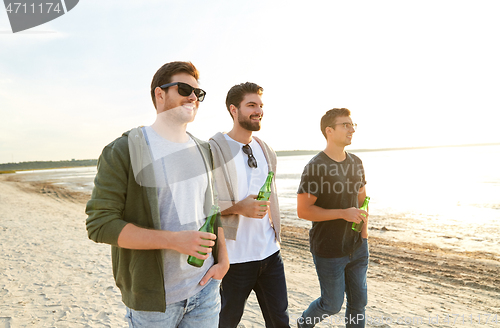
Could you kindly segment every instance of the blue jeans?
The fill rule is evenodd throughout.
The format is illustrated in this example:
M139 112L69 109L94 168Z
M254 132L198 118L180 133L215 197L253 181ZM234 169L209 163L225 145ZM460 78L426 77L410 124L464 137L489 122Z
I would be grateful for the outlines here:
M313 255L321 290L321 296L310 304L298 320L298 327L305 328L313 327L322 320L340 311L344 300L344 292L347 300L345 317L344 320L346 327L353 328L360 328L365 327L365 308L367 304L367 286L366 281L368 265L369 252L367 239L363 239L362 244L350 255L339 258L323 258Z
M218 327L218 323L220 307L220 301L219 290L220 280L211 279L207 285L199 292L195 295L185 300L167 305L165 312L158 312L138 311L127 308L127 313L126 317L129 323L129 328L142 327L154 328L159 327L165 328L176 327L190 328L209 327L214 328Z
M279 251L263 260L247 262L243 263L231 264L228 272L222 280L221 289L221 299L222 305L220 316L219 327L224 328L236 328L241 319L247 299L251 291L254 289L267 327L289 327L287 288L285 279L283 261Z

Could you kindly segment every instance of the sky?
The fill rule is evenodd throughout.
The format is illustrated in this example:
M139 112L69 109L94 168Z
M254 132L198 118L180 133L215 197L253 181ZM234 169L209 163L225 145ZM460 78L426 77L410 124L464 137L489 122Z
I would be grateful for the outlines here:
M500 142L500 134L497 126L500 119L500 26L498 1L312 1L236 1L222 0L204 1L136 0L81 0L74 9L53 21L23 32L12 33L6 11L0 8L0 163L45 160L96 159L106 145L133 127L152 124L156 115L149 92L152 77L159 67L170 61L191 61L200 71L200 86L208 93L194 121L187 129L199 138L208 139L217 132L231 130L232 121L225 107L226 93L233 85L248 81L254 82L264 87L264 114L261 131L255 133L276 150L317 150L326 147L320 128L320 119L327 110L336 107L348 107L358 128L350 148L354 149L451 145Z

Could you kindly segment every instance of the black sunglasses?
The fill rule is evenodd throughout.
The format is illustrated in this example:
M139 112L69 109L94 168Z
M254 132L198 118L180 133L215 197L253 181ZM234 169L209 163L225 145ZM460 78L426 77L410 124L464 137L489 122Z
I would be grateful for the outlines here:
M248 155L248 164L250 168L257 168L257 162L253 154L251 147L247 144L243 146L242 145L242 149L245 154Z
M193 91L194 91L198 101L202 102L204 100L206 93L205 91L199 88L195 88L190 85L186 83L180 82L174 82L166 84L160 86L161 89L165 89L171 86L177 85L178 87L178 93L182 96L186 97L190 96Z

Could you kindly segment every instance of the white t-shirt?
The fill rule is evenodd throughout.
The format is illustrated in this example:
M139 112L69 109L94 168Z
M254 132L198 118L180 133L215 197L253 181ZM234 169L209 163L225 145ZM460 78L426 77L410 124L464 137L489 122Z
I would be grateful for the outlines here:
M280 249L279 244L276 239L274 230L271 225L268 214L261 219L255 218L250 218L240 215L237 233L236 240L225 239L229 258L231 264L262 260L275 253ZM257 195L260 189L265 182L269 171L267 162L262 149L256 141L252 140L249 145L258 164L258 168L250 168L247 163L249 156L243 153L242 148L245 144L240 143L232 139L227 134L223 134L229 143L236 143L240 145L238 153L231 159L236 166L238 186L238 198L234 201L238 202L253 194Z
M198 148L194 140L190 138L187 143L175 143L161 137L150 127L144 127L143 132L149 146L152 157L156 184L158 188L158 202L160 213L161 229L172 231L197 230L204 224L206 218L204 211L205 194L208 186L208 179L205 164ZM204 275L213 264L214 260L212 256L205 260L203 266L199 268L192 266L187 263L188 256L171 249L163 250L164 259L166 302L169 304L184 300L196 294L203 288L199 283Z

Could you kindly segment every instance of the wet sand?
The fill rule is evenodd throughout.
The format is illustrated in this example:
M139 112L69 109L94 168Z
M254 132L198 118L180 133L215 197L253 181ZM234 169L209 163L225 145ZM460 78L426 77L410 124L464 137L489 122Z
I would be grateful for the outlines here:
M0 243L2 251L0 255L0 328L7 327L127 327L124 318L125 310L120 293L113 281L109 246L95 243L86 238L84 206L90 194L75 192L41 181L21 182L14 175L0 175ZM366 312L368 327L500 327L500 260L491 253L460 253L432 246L406 242L396 242L378 237L370 237L370 267L368 273L369 300ZM294 319L319 295L319 286L309 250L308 229L284 226L282 246L289 296L289 309L292 327L295 327ZM251 294L240 327L265 327L255 296ZM344 327L340 323L343 311L321 323L316 327Z

